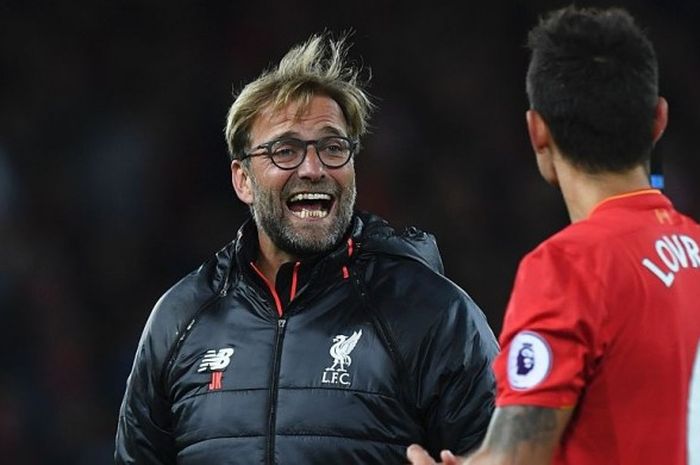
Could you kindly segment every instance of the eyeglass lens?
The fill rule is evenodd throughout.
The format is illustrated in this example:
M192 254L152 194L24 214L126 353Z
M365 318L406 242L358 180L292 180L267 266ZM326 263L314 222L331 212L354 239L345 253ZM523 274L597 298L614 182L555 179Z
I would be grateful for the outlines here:
M351 154L352 150L351 142L341 137L328 137L322 138L317 141L305 141L294 138L288 138L275 141L270 147L270 155L274 163L281 168L293 168L301 164L304 158L307 155L308 145L314 145L322 163L328 167L339 167L345 164L348 160Z

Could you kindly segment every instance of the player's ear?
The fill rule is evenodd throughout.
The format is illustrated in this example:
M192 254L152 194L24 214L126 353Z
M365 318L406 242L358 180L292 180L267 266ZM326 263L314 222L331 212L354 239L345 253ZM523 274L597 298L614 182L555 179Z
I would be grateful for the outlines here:
M537 165L541 175L547 182L553 185L558 185L556 169L554 165L554 158L556 151L556 146L546 123L537 111L531 109L526 112L526 119L531 146L536 156Z
M668 122L668 103L664 97L660 97L657 103L652 131L653 140L654 144L661 138L664 132Z
M535 154L538 154L549 149L551 136L547 124L537 111L531 109L526 112L526 119L529 136L532 148Z
M252 180L248 171L249 167L244 166L243 162L235 158L231 163L231 178L233 187L239 199L243 202L249 205L253 204L254 196L252 186Z

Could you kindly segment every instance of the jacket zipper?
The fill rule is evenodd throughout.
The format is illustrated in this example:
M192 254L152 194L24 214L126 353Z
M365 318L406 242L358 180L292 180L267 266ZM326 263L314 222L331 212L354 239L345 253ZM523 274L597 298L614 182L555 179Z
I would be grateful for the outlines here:
M276 427L277 400L278 396L278 382L280 367L280 362L282 345L285 333L286 319L282 318L278 320L275 344L271 383L270 388L269 408L268 429L268 444L266 462L267 465L274 465L274 456Z

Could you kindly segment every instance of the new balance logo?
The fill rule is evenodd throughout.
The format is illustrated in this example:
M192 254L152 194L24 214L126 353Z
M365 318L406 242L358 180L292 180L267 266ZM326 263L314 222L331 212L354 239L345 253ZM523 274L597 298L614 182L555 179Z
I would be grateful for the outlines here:
M213 349L206 352L198 369L198 372L202 372L211 371L211 379L208 386L209 390L218 390L222 389L223 371L227 368L230 363L230 359L234 352L233 348L228 347L217 350Z
M230 359L234 352L234 348L223 348L218 350L208 350L199 366L198 372L212 371L224 371L230 362Z

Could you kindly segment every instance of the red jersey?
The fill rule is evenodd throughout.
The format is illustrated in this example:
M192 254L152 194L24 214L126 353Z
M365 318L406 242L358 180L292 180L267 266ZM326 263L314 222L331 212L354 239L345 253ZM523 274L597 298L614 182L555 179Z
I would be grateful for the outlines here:
M610 198L598 204L588 219L570 225L528 254L520 264L500 339L502 351L494 364L498 383L497 406L530 405L557 408L576 407L555 455L554 464L617 465L686 465L688 451L700 447L700 364L698 343L700 336L700 225L675 211L670 201L657 190L645 190Z

